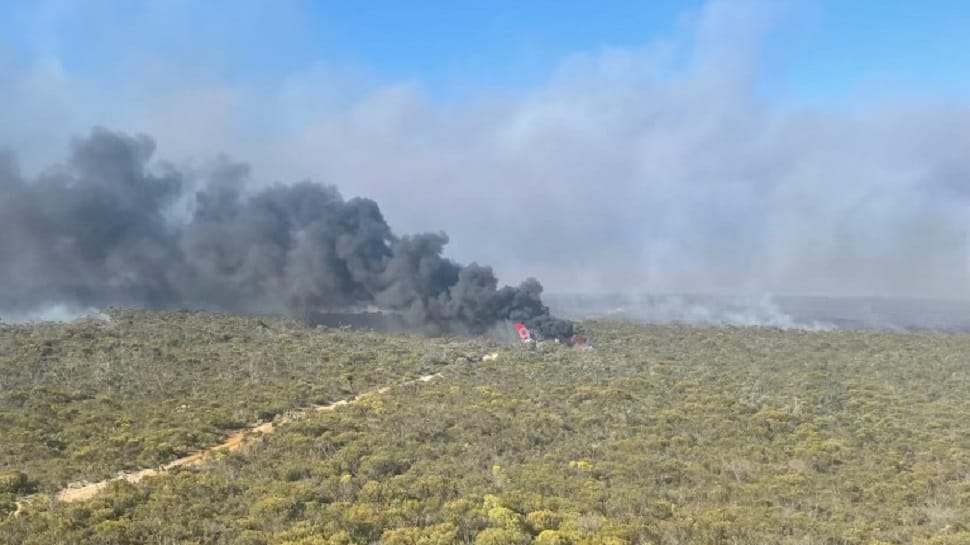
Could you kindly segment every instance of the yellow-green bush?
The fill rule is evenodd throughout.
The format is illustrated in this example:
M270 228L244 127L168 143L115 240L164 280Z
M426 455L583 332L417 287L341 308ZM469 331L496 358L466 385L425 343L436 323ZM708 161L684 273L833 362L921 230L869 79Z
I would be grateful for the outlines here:
M691 544L786 545L813 543L856 545L970 543L970 408L965 355L970 353L970 336L906 335L866 332L797 332L755 328L704 328L583 323L597 350L504 351L494 363L445 366L443 380L387 392L376 402L315 414L282 427L256 444L208 464L165 477L109 487L102 496L86 504L53 504L43 495L22 516L0 519L0 543L162 543L352 545L395 543L627 545ZM66 329L18 329L24 336L13 344L20 355L51 336L57 371L85 386L71 390L41 366L39 374L3 367L19 386L2 392L3 470L43 476L41 486L74 478L73 468L108 467L113 456L147 456L201 442L221 431L206 416L212 410L221 422L287 406L284 399L347 395L363 378L346 379L353 369L371 382L453 345L453 340L373 336L372 347L353 343L325 351L317 334L336 341L344 333L293 328L266 340L281 351L267 352L242 338L227 348L199 331L183 333L184 341L199 343L186 353L159 350L193 378L196 395L170 413L136 406L136 399L163 399L152 387L137 394L110 367L68 366L58 339ZM282 380L246 359L248 350L273 355ZM118 352L133 342L126 334L84 340L95 355L106 339ZM192 394L187 383L162 376L174 391ZM26 445L37 457L20 455L11 445ZM221 390L232 383L241 388L229 396ZM23 489L19 474L6 486ZM107 433L96 431L103 422L115 423ZM318 369L311 360L319 355L328 362ZM330 370L316 382L314 369ZM106 378L84 378L95 370Z

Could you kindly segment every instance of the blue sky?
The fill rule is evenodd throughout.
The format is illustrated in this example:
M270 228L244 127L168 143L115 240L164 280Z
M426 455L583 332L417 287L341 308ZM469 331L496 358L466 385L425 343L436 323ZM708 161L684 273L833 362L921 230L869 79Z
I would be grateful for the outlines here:
M183 0L139 1L104 0L23 2L8 0L0 1L0 54L19 62L55 57L68 73L105 81L122 80L147 62L176 62L186 74L228 82L265 84L316 63L350 66L380 81L418 80L433 97L458 100L486 89L513 90L543 80L558 61L569 54L607 47L635 47L681 33L684 21L703 4L695 1L517 1L459 2L225 1L193 2ZM887 84L901 92L926 96L963 96L970 92L970 4L957 0L893 1L855 0L816 1L754 2L759 6L782 13L762 52L769 67L761 73L763 89L772 97L797 101L837 101L858 92L886 91Z

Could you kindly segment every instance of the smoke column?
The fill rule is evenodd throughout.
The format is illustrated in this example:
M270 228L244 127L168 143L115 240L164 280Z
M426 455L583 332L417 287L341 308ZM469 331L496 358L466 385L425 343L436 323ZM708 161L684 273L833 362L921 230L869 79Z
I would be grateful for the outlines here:
M152 164L155 142L147 136L132 136L96 128L86 137L74 140L67 164L48 169L33 180L24 180L10 157L0 159L0 218L4 219L0 245L0 309L17 312L58 304L90 306L125 305L153 308L182 307L241 312L283 312L305 319L321 313L376 307L396 312L406 326L433 332L481 333L502 320L522 321L548 338L572 335L572 323L552 317L541 299L542 285L531 277L516 287L500 287L491 268L473 263L464 267L442 256L449 237L439 232L397 237L391 230L374 200L359 198L345 200L335 187L305 181L292 185L275 185L248 195L244 190L249 168L223 159L201 184L194 176L168 163ZM192 212L180 216L177 205L189 201Z

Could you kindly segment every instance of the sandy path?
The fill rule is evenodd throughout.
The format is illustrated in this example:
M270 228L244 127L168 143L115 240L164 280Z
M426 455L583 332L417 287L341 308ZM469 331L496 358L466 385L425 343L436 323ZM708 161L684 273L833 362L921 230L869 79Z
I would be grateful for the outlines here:
M56 493L55 498L62 502L72 502L85 501L94 497L112 482L122 480L134 483L151 476L163 475L175 468L198 465L210 459L220 451L232 452L241 448L247 438L254 436L273 433L277 426L302 418L312 412L332 410L336 408L358 402L367 397L387 393L393 386L386 386L371 391L362 393L351 399L340 400L326 405L317 405L298 410L271 422L256 424L231 435L223 442L187 456L175 460L158 468L146 469L120 474L115 477L98 482L65 488ZM440 372L423 376L397 385L403 386L430 381L440 377ZM31 498L24 498L17 502L17 508L13 515L21 514Z

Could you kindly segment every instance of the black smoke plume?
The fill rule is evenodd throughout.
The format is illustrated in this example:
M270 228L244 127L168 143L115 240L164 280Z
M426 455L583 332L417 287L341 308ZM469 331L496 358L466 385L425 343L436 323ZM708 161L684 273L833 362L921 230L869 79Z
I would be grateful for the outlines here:
M249 195L244 191L248 167L224 160L202 181L169 163L151 164L156 145L150 137L125 135L98 128L84 138L74 140L67 164L49 169L32 180L24 180L9 158L0 161L0 215L3 231L0 241L0 309L22 311L54 304L102 307L112 305L197 308L241 312L282 312L308 319L321 314L374 307L391 311L407 326L435 332L481 333L502 320L522 321L547 337L570 337L573 324L552 317L541 299L542 285L530 278L517 287L500 287L491 268L474 264L463 266L442 256L448 237L440 232L396 237L374 201L357 197L346 201L335 187L308 182L272 186ZM190 203L190 213L180 215L178 207Z

